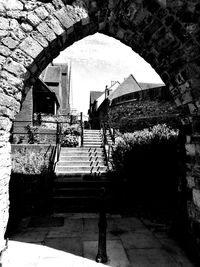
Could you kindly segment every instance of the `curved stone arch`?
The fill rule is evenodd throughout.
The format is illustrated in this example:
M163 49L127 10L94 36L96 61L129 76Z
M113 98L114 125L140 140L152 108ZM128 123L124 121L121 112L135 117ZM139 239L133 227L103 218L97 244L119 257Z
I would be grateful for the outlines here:
M147 0L122 1L116 0L101 0L96 1L90 0L78 0L73 6L72 1L62 0L45 0L41 1L31 0L1 0L0 5L0 36L1 40L0 49L0 64L1 68L0 81L0 164L2 196L3 202L0 212L0 216L3 220L0 230L0 251L3 246L3 238L8 218L8 187L10 171L10 155L9 134L12 124L12 120L19 111L22 100L22 96L46 66L63 50L75 42L89 35L100 32L118 39L138 53L153 67L169 87L175 99L177 105L185 107L190 115L198 115L199 101L198 87L200 83L199 32L198 16L199 12L199 4L188 0L186 5L181 1Z

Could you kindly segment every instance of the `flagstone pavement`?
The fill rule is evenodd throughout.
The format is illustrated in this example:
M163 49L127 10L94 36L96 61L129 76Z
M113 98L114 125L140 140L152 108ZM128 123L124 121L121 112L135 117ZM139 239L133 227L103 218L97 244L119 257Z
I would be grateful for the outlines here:
M103 266L122 267L166 267L178 267L176 266L190 267L195 266L174 240L170 239L165 231L154 231L147 226L144 221L135 217L118 215L107 215L107 248L108 262L104 265L96 262L95 259L98 248L98 214L63 213L65 214L55 214L49 217L40 217L24 218L15 232L9 237L7 250L3 254L1 261L2 267L83 267Z

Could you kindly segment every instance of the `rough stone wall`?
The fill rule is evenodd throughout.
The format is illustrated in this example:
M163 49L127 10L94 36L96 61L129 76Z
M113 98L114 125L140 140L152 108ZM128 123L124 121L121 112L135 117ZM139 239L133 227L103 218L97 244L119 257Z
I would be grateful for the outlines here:
M76 5L69 0L0 0L0 121L0 229L0 252L5 244L3 238L8 217L8 185L10 173L10 157L9 132L12 125L12 120L19 111L22 100L22 92L26 94L25 85L32 84L44 68L65 48L84 37L99 31L120 40L142 56L157 72L169 87L177 105L182 106L190 121L198 121L200 102L199 98L200 74L200 59L199 55L200 49L200 32L199 23L200 7L199 0L112 0L76 0ZM197 210L194 221L198 223L199 209L199 190L196 183L192 190L192 202ZM199 167L199 140L190 138L195 145L195 166ZM199 127L196 135L200 134ZM199 174L196 179L199 180Z

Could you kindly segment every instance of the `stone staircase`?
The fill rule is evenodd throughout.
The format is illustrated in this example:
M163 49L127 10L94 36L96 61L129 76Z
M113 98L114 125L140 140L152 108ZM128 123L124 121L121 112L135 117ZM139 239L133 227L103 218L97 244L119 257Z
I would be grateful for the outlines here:
M99 130L84 130L83 147L96 148L101 148L102 146L102 132Z
M89 175L95 175L93 176L101 175L106 172L107 168L104 161L103 148L99 147L88 147L68 148L62 147L61 150L59 162L57 164L55 174L56 172L56 176L69 176L71 177Z
M99 203L102 188L105 188L108 193L107 196L107 201L111 202L112 194L111 182L109 179L107 174L108 168L105 163L104 150L102 144L102 135L100 130L84 130L83 147L77 147L73 148L65 147L61 148L60 158L55 170L56 177L54 181L54 188L53 197L54 211L59 212L74 211L88 211L99 212L97 207Z

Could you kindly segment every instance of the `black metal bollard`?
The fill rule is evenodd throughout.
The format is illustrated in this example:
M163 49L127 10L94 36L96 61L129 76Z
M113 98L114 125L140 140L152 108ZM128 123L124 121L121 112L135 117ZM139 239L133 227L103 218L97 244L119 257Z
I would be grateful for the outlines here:
M99 225L99 231L98 248L98 252L96 258L96 262L102 263L106 263L108 260L106 249L106 231L107 225L105 207L105 198L104 200L105 194L105 188L103 188L101 194L100 205L99 222L98 227Z

